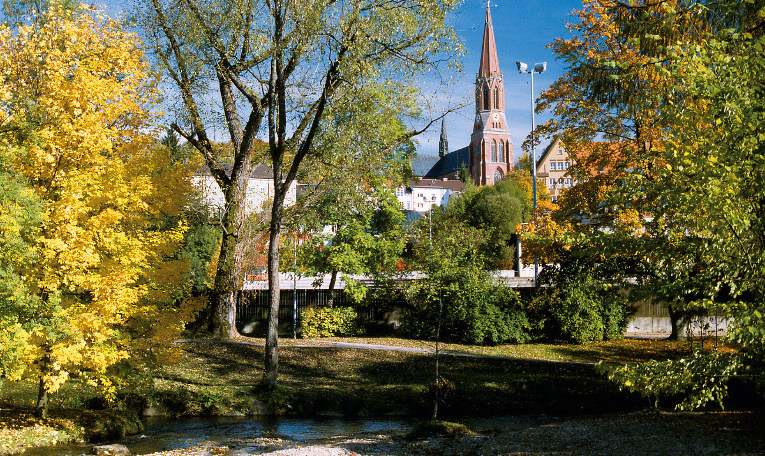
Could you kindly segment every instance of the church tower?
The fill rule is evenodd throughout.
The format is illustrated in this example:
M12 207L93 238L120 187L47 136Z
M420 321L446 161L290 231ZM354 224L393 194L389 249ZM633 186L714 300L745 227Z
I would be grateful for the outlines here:
M446 132L445 127L445 121L443 117L442 119L441 130L441 134L439 144L439 157L443 158L443 157L449 153L448 148L448 141Z
M487 5L484 33L479 68L475 84L475 91L476 113L470 147L470 173L476 185L492 185L506 176L508 171L512 169L513 157L513 147L505 116L503 79L499 67L490 11Z

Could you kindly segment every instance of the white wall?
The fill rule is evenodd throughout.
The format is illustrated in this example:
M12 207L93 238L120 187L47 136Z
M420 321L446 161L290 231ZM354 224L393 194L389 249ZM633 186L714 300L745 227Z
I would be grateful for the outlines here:
M261 212L265 203L273 198L273 181L270 179L256 178L249 178L246 199L246 208L247 212ZM191 179L195 186L199 188L204 198L208 205L221 208L225 207L225 198L222 192L212 176L196 175ZM297 183L293 181L288 190L285 200L285 205L290 206L295 204Z

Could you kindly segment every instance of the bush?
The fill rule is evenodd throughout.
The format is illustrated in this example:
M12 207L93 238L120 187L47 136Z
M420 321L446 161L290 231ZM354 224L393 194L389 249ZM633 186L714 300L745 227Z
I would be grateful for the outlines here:
M471 280L468 274L443 287L440 300L428 301L427 290L422 290L410 297L409 307L403 314L401 329L404 333L416 338L429 339L435 335L440 310L441 325L440 338L444 340L473 344L521 343L529 340L529 322L516 292L489 277L482 277L478 280Z
M620 338L628 322L630 310L625 297L617 287L607 286L597 282L588 277L582 277L581 280L572 280L564 282L557 286L543 290L532 302L530 316L541 337L554 340L566 340L578 343L582 343Z
M302 338L344 336L350 336L355 335L358 331L358 317L355 311L352 307L334 307L330 308L310 309L302 313L301 320Z

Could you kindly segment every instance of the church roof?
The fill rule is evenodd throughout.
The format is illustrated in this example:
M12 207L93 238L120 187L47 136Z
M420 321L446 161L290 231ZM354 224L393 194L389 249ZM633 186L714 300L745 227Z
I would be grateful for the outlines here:
M435 155L431 155L417 154L412 160L411 164L413 173L416 176L423 176L430 171L439 160L439 156Z
M487 5L485 25L483 39L482 49L478 75L480 77L487 77L498 76L500 72L498 63L497 50L493 30L492 21L489 7Z
M440 159L424 174L419 175L428 178L439 178L459 170L464 165L467 169L469 166L469 147L467 146L449 153Z

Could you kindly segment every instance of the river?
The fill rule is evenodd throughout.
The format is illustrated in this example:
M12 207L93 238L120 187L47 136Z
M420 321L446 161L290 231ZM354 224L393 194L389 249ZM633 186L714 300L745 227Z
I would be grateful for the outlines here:
M299 441L321 439L341 435L353 435L371 433L403 433L410 429L414 421L407 419L345 419L333 418L319 419L263 417L259 418L200 418L180 420L157 418L148 419L144 421L145 428L143 433L128 437L118 442L128 447L132 454L138 455L193 446L207 441L222 442L238 439L251 439L257 437L271 437ZM22 456L79 456L90 453L90 446L80 445L61 445L53 447L32 449L25 452Z

